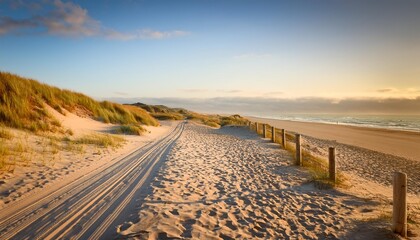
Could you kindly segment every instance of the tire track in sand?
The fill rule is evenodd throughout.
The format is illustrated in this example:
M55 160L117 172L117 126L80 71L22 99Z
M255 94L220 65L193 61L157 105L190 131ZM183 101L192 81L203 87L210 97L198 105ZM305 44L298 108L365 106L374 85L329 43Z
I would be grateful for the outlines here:
M8 211L0 212L0 239L30 239L85 238L89 237L100 238L115 232L116 220L127 205L132 201L134 196L150 176L153 168L157 165L164 155L184 130L184 123L180 123L170 134L144 148L136 151L112 165L76 180L65 186L41 197L36 202L15 203L16 207L11 206Z

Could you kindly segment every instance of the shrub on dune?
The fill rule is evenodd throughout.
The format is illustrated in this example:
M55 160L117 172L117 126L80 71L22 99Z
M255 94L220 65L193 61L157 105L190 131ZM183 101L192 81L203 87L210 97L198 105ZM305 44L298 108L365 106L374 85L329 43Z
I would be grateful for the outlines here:
M113 133L117 134L134 135L140 135L146 131L145 129L140 126L132 125L121 125L113 130Z

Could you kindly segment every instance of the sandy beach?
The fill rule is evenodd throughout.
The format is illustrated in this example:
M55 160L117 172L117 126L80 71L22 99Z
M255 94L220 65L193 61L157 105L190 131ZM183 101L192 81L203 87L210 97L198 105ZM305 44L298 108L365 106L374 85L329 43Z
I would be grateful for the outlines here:
M418 195L420 194L420 170L419 157L415 158L420 151L416 146L420 141L420 134L411 132L364 128L328 124L285 121L257 118L250 118L251 120L269 124L279 128L284 128L290 132L303 134L302 147L313 155L328 159L328 147L335 147L337 152L337 168L342 171L361 177L388 187L392 186L392 176L394 172L399 171L407 173L409 179L408 186L408 192ZM407 145L412 146L412 151L404 150ZM406 154L414 157L404 157ZM401 149L397 149L398 145Z
M4 236L24 236L54 238L66 237L71 238L98 237L132 239L317 239L399 239L390 230L392 191L386 179L382 181L381 175L388 175L388 171L392 171L392 160L382 162L381 170L373 164L363 165L359 154L370 156L379 152L345 145L338 150L346 156L346 165L338 165L347 177L346 188L318 188L308 170L294 166L292 154L244 127L232 127L213 128L195 123L163 122L161 127L148 129L153 133L140 137L129 137L127 143L120 149L106 151L100 155L94 154L98 149L87 149L79 156L63 154L61 161L53 165L38 166L30 168L21 168L12 175L5 176L2 188L0 215L4 220L0 223ZM103 131L113 125L89 125L90 120L67 115L63 122L74 128L77 135L89 131ZM408 202L410 221L419 222L420 218L418 190L409 187ZM409 236L414 239L420 234L418 225L409 224ZM324 144L326 140L306 137L303 145ZM18 209L18 215L23 220L14 220L14 216L8 213ZM319 146L311 150L323 154ZM95 188L94 192L84 189ZM136 149L136 154L130 152Z
M251 117L247 117L252 121L257 121L261 123L266 123L276 127L321 139L331 140L346 144L360 147L384 153L406 158L417 161L420 161L420 150L419 146L420 140L420 132L415 132L403 131L374 128L360 127L330 124L290 121Z
M168 238L219 239L392 239L396 238L390 231L389 219L390 213L390 193L388 188L365 179L357 178L350 178L350 189L339 189L321 190L315 187L308 172L291 164L292 160L291 154L243 127L226 127L219 130L188 123L184 132L175 145L152 185L153 193L147 196L138 213L139 222L127 222L120 230L121 237L132 239L164 239ZM410 204L419 203L419 198L410 194Z
M120 201L124 206L101 211L103 216L111 219L101 226L95 227L102 218L91 215L90 222L83 231L67 230L62 235L53 223L60 220L64 226L72 226L71 215L63 214L61 219L47 221L37 226L46 231L31 231L32 219L26 219L29 229L3 222L5 234L20 236L73 236L77 238L91 235L133 239L164 239L168 238L197 239L396 239L390 230L392 194L391 181L393 172L397 170L407 172L409 179L408 195L409 219L419 222L420 186L418 161L348 144L352 138L351 131L366 134L371 130L333 126L347 129L347 134L340 134L342 141L328 139L333 132L328 124L324 126L299 124L309 129L303 133L303 148L315 155L326 158L328 146L336 146L338 169L346 175L346 187L330 189L318 188L308 170L294 166L292 154L244 127L229 126L220 128L212 128L189 121L179 132L179 137L172 137L173 143L151 154L147 163L152 167L141 167L141 173L136 171L142 187L136 187L127 195L120 193L125 199ZM17 130L12 133L17 137L12 141L24 143L27 149L33 148L40 160L16 168L14 172L2 176L0 188L0 213L7 217L9 211L31 203L53 205L47 211L62 213L60 208L67 206L65 201L54 207L56 195L62 189L69 189L81 179L94 179L107 169L131 163L139 157L130 160L133 151L146 151L150 144L156 144L173 130L180 122L161 122L161 127L146 127L148 132L143 136L124 136L125 142L121 147L104 149L85 145L83 151L71 152L64 149L55 155L49 154L51 142L43 144L43 136L23 134ZM47 108L65 127L73 130L75 138L94 133L106 133L112 130L116 125L100 123L89 118L80 117L68 112L64 115ZM96 194L90 194L85 203L101 210L101 205L95 203ZM95 213L74 205L76 214L82 215ZM410 236L419 236L418 225L409 225ZM133 180L124 180L123 183L138 184ZM105 191L107 187L98 186L97 191ZM294 122L285 128L292 129ZM113 181L103 180L104 185ZM93 187L98 181L92 180ZM283 126L283 122L273 122ZM125 171L117 173L125 175ZM69 201L72 195L68 194Z

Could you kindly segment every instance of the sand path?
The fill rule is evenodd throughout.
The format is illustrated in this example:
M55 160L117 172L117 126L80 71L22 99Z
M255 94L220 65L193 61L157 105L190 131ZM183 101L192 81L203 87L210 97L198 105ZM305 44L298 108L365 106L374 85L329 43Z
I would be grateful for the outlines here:
M378 215L380 200L373 197L366 199L334 190L319 190L308 182L309 176L305 171L290 165L291 157L289 153L280 149L277 145L271 144L244 128L229 127L217 129L188 124L184 132L175 145L162 169L153 183L153 193L147 197L139 212L140 220L136 223L127 222L120 233L124 238L139 239L189 238L200 239L323 239L352 239L356 236L365 239L383 239L392 238L387 225L380 221L365 219Z
M174 130L167 135L119 159L107 163L82 175L68 177L66 181L58 182L43 191L35 192L30 196L10 204L0 211L0 239L85 239L114 238L117 230L125 220L137 217L129 214L134 208L140 204L145 194L149 192L150 182L171 147L183 131L184 123L180 123Z

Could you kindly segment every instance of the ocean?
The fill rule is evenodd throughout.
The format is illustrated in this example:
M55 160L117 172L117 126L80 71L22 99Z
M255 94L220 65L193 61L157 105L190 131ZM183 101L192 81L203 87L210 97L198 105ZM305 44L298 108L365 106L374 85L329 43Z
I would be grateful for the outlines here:
M282 120L286 120L306 122L314 122L332 124L346 125L379 128L399 130L409 131L420 132L420 115L346 115L324 114L285 114L287 115L275 116L264 116L264 118L268 118Z

